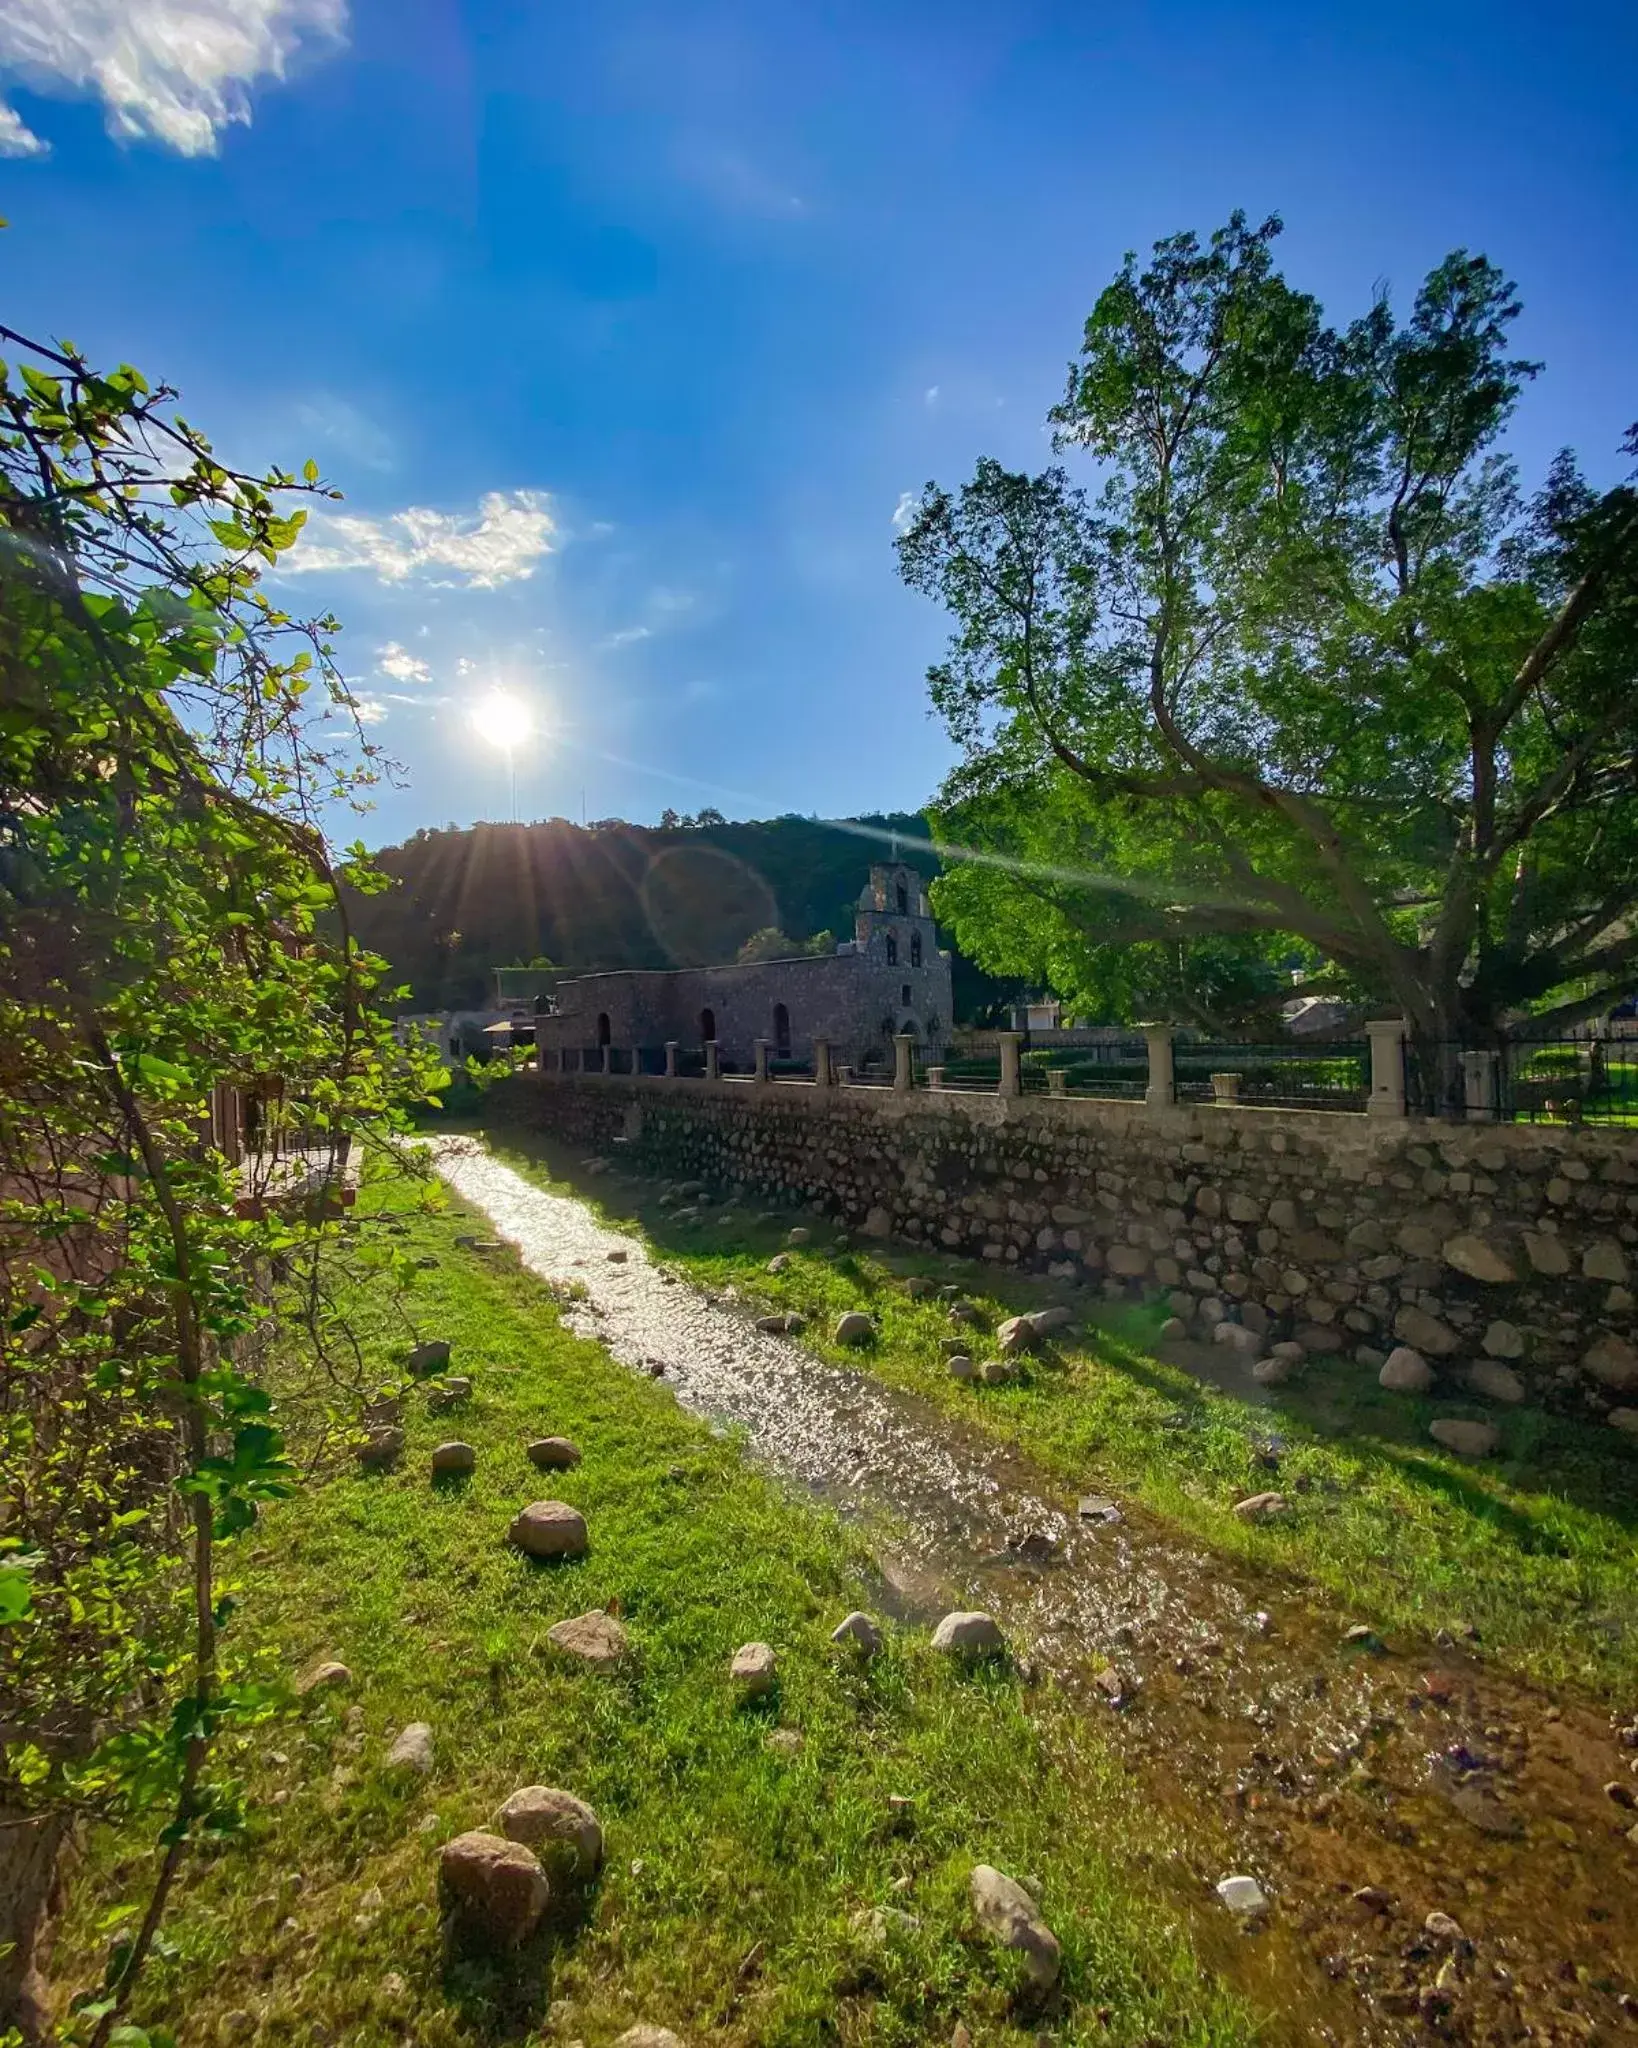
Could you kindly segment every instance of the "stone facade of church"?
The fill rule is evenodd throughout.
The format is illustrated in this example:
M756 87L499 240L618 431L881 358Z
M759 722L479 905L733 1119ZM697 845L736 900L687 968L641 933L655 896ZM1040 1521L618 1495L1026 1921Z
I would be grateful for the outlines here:
M713 1039L725 1071L750 1069L757 1039L767 1039L773 1060L809 1065L816 1039L829 1040L833 1061L859 1067L891 1063L894 1034L911 1033L930 1058L943 1050L952 1026L951 956L941 950L922 876L902 863L876 864L858 900L854 936L828 955L807 955L750 964L648 971L619 970L564 979L555 987L555 1010L536 1019L536 1045L547 1062L560 1052L595 1063L604 1045L616 1049L622 1070L633 1052L651 1069L662 1063L667 1041L694 1052Z

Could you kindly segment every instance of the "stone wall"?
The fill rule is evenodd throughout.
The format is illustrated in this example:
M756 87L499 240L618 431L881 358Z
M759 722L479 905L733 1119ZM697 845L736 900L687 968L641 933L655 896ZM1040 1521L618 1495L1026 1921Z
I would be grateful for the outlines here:
M603 1150L614 1143L653 1171L822 1209L864 1233L1097 1283L1111 1294L1160 1295L1199 1333L1223 1321L1244 1330L1248 1352L1293 1339L1307 1351L1351 1353L1372 1370L1399 1344L1418 1350L1446 1388L1602 1417L1638 1432L1638 1132L1567 1126L1452 1125L1316 1113L1182 1107L1162 1110L1110 1102L965 1093L527 1075L505 1085L507 1112L577 1145Z

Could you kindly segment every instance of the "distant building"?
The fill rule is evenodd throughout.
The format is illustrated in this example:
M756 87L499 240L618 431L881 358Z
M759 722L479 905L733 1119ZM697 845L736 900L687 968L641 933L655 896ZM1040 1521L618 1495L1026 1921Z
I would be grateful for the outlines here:
M766 1038L774 1060L808 1064L816 1037L829 1040L834 1061L857 1067L890 1060L894 1034L911 1033L929 1055L943 1050L952 1022L951 956L941 951L922 876L901 863L875 865L857 903L854 938L830 953L735 965L667 970L621 970L557 979L551 1010L536 1018L536 1043L547 1060L557 1050L594 1056L605 1045L640 1054L657 1066L668 1040L690 1049L714 1040L724 1068L749 1069L758 1038Z

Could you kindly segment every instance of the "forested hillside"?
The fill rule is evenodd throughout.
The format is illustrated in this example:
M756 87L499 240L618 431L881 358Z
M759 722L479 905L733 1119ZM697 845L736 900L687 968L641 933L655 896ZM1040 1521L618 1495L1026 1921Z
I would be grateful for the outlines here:
M417 1008L451 1007L483 1000L493 966L545 957L556 965L581 969L705 964L732 960L749 937L772 926L799 943L824 930L851 936L855 901L872 861L888 858L894 833L929 877L938 863L923 851L927 824L916 814L875 815L843 823L795 816L731 823L708 813L700 820L649 828L611 820L583 828L560 818L528 825L481 824L469 829L423 830L403 845L381 850L378 865L398 886L352 906L360 938L388 958ZM965 1018L1004 998L1009 989L956 958L956 1015Z

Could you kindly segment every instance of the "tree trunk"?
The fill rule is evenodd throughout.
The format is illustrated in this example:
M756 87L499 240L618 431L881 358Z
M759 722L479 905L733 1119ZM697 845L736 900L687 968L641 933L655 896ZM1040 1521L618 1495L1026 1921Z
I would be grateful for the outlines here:
M50 2040L51 2031L40 1964L50 1921L56 1911L59 1872L70 1834L69 1818L59 1813L28 1814L0 1805L0 2033L15 2027L30 2048Z

